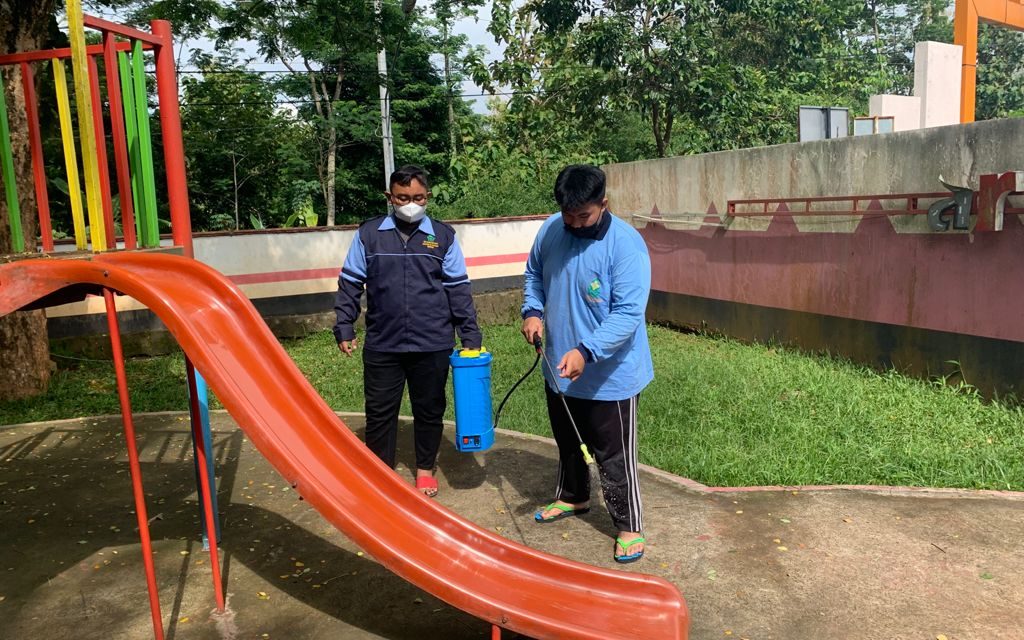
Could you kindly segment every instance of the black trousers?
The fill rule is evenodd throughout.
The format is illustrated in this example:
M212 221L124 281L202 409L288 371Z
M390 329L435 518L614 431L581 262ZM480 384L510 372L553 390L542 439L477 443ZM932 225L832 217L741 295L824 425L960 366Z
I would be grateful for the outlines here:
M619 531L643 531L642 507L637 466L637 432L636 421L638 396L619 401L590 400L566 397L566 402L582 438L598 465L600 481L606 506L614 524ZM559 461L555 499L570 503L582 503L590 500L590 472L582 454L576 434L559 397L545 384L548 411L553 433L559 449Z
M398 418L404 388L407 381L414 420L414 439L417 469L434 469L442 436L450 351L407 353L380 352L364 349L362 353L364 366L364 389L366 424L366 444L380 459L394 469L396 461Z

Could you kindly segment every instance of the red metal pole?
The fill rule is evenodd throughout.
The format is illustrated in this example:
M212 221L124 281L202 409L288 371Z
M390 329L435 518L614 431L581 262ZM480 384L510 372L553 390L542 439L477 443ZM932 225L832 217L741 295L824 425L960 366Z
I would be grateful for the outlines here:
M182 246L186 256L193 257L191 226L185 164L172 36L170 22L163 20L153 20L150 25L153 35L161 38L162 44L154 47L159 107L173 241L175 245Z
M104 46L103 53L107 84L107 91L110 107L112 134L120 202L123 234L126 249L133 249L137 247L127 143L118 66L116 36L109 32L104 34Z
M202 423L199 403L195 367L186 356L185 360L190 401L191 427L197 460L197 466L204 507L206 533L209 544L211 569L218 612L223 612L225 608L225 603L221 581L217 544L216 524L214 519L210 481L207 471L207 456L211 453L206 450L205 441L202 431Z
M116 239L111 196L111 189L106 146L106 138L103 120L103 108L98 75L98 66L94 57L90 55L88 59L88 64L92 110L96 144L98 169L107 249L116 248Z
M496 625L492 625L492 632L491 636L492 640L501 640L501 628Z
M37 97L34 84L34 77L29 63L23 61L21 68L31 156L33 168L34 182L42 245L45 252L50 252L54 251L53 236L48 201L47 186L43 156L39 122Z
M113 291L104 287L104 296L115 372L123 421L138 524L155 638L160 640L164 638L159 600L145 500L142 482L141 470L137 448L119 328Z
M14 53L12 54L0 55L0 66L29 62L49 61L55 59L64 59L71 58L72 54L70 48L61 48L59 49L51 49ZM91 55L97 55L103 53L103 47L99 44L86 46L86 52ZM118 51L130 51L130 43L122 43L118 45ZM143 45L143 50L149 50L154 47L148 43Z

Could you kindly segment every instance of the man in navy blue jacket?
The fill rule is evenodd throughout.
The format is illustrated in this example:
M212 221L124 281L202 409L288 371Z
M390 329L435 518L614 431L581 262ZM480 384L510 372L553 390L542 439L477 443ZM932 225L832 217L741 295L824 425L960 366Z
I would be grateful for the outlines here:
M368 220L359 227L339 276L334 333L340 350L350 357L358 344L353 325L360 312L360 298L365 287L367 299L366 332L363 351L366 445L390 467L395 467L398 417L403 390L407 381L413 414L417 488L432 498L438 492L434 471L442 435L450 354L455 346L454 335L456 330L465 349L480 349L482 342L465 261L452 226L425 216L429 192L427 173L423 169L409 164L390 175L388 199L391 213Z
M573 423L597 461L606 506L618 531L613 554L619 563L638 561L644 553L642 506L637 468L637 404L640 392L653 380L653 367L646 331L645 312L650 290L651 270L647 247L637 231L607 210L604 173L593 165L570 165L556 179L555 196L561 210L546 221L538 233L528 259L525 277L522 333L531 344L546 333L545 348L548 361L557 364L554 371L545 368L548 413L559 450L559 465L554 501L534 515L539 524L589 512L590 476Z

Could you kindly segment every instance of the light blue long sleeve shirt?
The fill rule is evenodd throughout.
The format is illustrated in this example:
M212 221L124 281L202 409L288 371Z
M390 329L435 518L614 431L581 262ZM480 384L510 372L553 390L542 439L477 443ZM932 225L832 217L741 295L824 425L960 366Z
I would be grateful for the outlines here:
M565 230L560 213L553 215L542 225L531 250L525 271L523 316L542 314L545 327L544 349L552 367L556 367L565 353L581 344L591 353L582 374L575 382L554 375L545 367L544 374L549 386L572 397L607 401L622 400L635 396L653 380L653 367L646 329L645 312L650 291L651 271L649 255L644 241L635 229L609 212L611 222L603 236L596 239L577 238Z

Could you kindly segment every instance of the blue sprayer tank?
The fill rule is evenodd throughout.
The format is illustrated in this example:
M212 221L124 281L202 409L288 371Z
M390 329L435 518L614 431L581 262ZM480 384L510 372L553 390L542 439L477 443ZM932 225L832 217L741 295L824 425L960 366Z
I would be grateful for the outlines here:
M483 349L479 350L468 350L454 351L450 357L450 362L453 369L453 379L456 431L456 446L459 451L485 451L493 445L494 433L492 420L491 369L492 354Z

